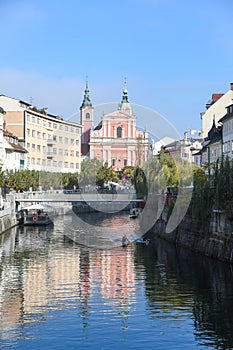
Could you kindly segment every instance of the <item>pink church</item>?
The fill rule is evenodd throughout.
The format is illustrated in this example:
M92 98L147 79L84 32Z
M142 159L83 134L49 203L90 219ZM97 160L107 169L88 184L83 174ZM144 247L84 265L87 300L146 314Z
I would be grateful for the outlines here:
M84 131L82 137L82 154L87 156L91 159L98 158L103 164L107 162L114 170L118 171L122 170L125 166L131 166L142 165L147 160L148 156L149 143L147 131L140 131L136 129L136 117L132 110L130 103L129 104L128 92L125 87L123 92L122 101L119 103L118 110L102 116L100 123L94 128L94 109L91 102L89 94L88 84L86 81L86 87L82 104L80 108L80 122L84 127Z

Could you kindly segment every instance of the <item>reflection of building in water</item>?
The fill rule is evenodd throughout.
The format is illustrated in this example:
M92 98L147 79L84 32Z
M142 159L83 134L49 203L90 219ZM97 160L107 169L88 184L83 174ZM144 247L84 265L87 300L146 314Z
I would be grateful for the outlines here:
M52 306L56 309L62 309L69 306L67 300L80 305L80 309L83 317L83 326L87 325L90 306L89 301L91 294L91 289L96 289L100 288L101 297L107 299L112 303L114 298L114 303L127 309L130 304L129 298L134 295L135 277L133 258L133 252L129 249L98 250L88 251L79 247L67 246L54 249L54 245L42 248L39 244L37 251L30 250L29 254L22 255L19 265L14 259L6 261L2 258L2 270L0 276L0 322L4 324L5 330L15 327L16 324L28 322L38 321L38 315L44 315L48 308ZM10 252L14 255L14 249Z
M93 268L92 274L94 274L99 277L100 284L101 288L101 294L103 298L113 299L120 299L118 300L126 299L134 294L135 280L135 275L133 257L133 252L129 249L116 249L114 250L106 250L100 251L92 258L95 260L95 264L92 264Z

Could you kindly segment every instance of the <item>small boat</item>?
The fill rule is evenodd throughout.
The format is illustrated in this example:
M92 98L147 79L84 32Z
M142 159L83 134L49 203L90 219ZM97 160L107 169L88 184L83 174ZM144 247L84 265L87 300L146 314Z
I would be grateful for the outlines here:
M150 243L150 239L149 238L145 238L141 237L143 238L139 238L135 240L134 239L134 243L139 243L142 244L140 243L147 245Z
M47 210L46 210L45 206L38 204L34 204L36 205L29 206L21 210L18 216L19 225L20 224L26 226L38 226L53 225L53 222L48 214Z
M129 217L132 218L137 218L141 213L141 209L139 208L133 208L129 210L131 211L130 212Z
M122 247L127 247L129 244L130 243L126 235L124 235L122 239Z

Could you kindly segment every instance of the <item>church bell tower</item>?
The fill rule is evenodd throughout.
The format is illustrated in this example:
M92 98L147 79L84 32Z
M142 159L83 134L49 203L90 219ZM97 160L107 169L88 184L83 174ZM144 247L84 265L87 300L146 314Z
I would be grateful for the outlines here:
M89 151L90 133L91 129L93 128L93 124L94 120L93 115L94 107L93 109L89 94L88 82L86 79L86 87L84 93L84 98L82 104L80 108L80 124L83 125L82 142L82 153L83 155L87 155Z

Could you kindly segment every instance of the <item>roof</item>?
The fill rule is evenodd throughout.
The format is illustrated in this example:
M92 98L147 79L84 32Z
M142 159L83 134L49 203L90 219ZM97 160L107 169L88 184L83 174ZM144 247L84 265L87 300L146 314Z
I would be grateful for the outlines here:
M222 123L223 122L227 121L229 119L233 118L233 113L228 113L222 117L222 118L218 121Z
M18 152L24 153L28 153L28 151L23 147L19 144L15 144L9 141L8 142L13 149Z
M102 127L102 121L100 121L98 125L93 129L95 130L100 130Z
M212 100L215 102L221 98L224 94L222 93L213 93L212 96Z

